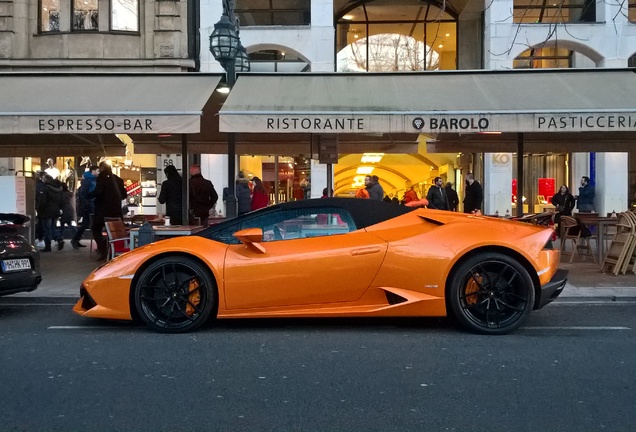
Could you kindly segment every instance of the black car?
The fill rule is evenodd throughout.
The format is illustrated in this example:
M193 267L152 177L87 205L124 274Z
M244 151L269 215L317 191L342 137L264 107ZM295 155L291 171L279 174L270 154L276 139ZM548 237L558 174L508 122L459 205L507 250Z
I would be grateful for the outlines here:
M35 290L42 279L40 271L39 253L21 233L25 229L24 225L31 219L26 215L10 213L0 213L0 296L23 292L29 292Z

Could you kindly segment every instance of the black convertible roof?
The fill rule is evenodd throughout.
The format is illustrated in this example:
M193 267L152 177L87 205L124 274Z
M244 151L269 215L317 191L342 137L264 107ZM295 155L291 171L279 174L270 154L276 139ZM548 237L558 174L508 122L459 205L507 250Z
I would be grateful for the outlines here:
M236 218L211 226L209 230L205 230L202 234L220 229L249 218L282 211L329 207L330 208L340 208L350 213L355 223L357 229L365 228L390 219L413 211L414 207L408 207L398 204L375 200L351 198L322 198L316 199L302 200L278 204L253 212L247 213Z

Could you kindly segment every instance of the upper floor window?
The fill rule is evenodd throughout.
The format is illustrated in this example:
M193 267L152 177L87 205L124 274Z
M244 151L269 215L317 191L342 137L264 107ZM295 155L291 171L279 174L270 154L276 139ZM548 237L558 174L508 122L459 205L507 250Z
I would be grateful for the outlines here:
M99 26L98 13L98 0L73 0L73 8L72 31L97 31Z
M518 69L530 69L553 68L573 68L572 60L573 52L568 49L556 47L533 48L525 51L516 58L513 63L513 68Z
M548 2L544 0L514 0L514 23L563 23L586 22L596 22L596 4L595 0L560 0Z
M124 31L139 32L139 0L112 0L111 9L111 30L118 31Z
M235 13L240 21L240 26L284 26L307 25L311 25L311 7L310 0L236 0L235 5Z
M447 2L444 7L433 1L409 0L367 0L353 3L348 7L338 12L336 16L337 62L337 72L393 72L397 71L448 70L456 69L457 35L457 15Z
M41 0L40 5L40 21L39 32L60 32L60 0Z
M629 22L636 22L636 0L629 0L628 3L628 18Z
M59 0L40 0L38 29L40 33L59 32L81 32L88 31L93 32L106 30L100 28L100 16L110 16L108 31L139 32L139 0L111 0L107 1L93 0L72 0L66 3ZM70 15L70 20L59 19Z

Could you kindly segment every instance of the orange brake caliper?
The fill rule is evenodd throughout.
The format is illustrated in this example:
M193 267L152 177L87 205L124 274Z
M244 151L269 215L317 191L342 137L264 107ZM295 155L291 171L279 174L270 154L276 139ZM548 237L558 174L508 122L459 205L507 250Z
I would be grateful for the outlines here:
M188 298L189 298L189 303L186 304L186 314L191 317L196 311L192 305L197 306L200 302L200 292L198 289L200 285L198 279L192 279L189 284L189 292L191 293Z
M476 295L472 294L479 292L479 286L477 282L474 277L469 280L466 286L465 290L466 302L467 304L472 305L476 304L478 300ZM480 275L476 275L477 278L480 284L483 279Z

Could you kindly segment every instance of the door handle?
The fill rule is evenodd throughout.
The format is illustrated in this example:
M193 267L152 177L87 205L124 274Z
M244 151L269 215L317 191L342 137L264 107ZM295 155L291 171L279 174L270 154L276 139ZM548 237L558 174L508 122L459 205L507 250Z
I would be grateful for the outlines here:
M356 249L352 251L352 256L368 255L369 254L379 253L382 249L381 248L376 246L377 247L369 247Z

